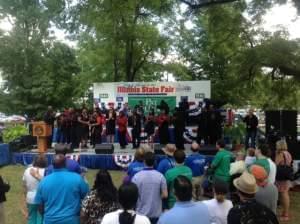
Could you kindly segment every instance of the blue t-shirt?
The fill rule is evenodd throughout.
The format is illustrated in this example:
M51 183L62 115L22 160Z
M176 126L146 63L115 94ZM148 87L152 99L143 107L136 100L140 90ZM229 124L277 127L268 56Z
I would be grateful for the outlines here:
M135 161L134 161L129 165L127 173L130 178L131 179L135 174L144 169L145 166L143 162Z
M39 184L35 199L35 203L44 205L44 224L70 224L79 223L80 207L81 203L81 199L83 199L89 190L88 184L86 183L80 175L73 172L70 172L65 169L54 169L53 173L45 177Z
M205 156L202 155L198 153L194 153L192 154L186 158L185 163L185 165L189 167L192 170L193 176L194 177L202 176L204 173L204 168L206 164Z
M71 172L75 172L76 173L81 174L81 169L79 163L77 161L67 158L66 159L66 169ZM46 176L52 173L54 168L53 167L52 163L51 165L49 165L45 171L45 176Z
M210 224L212 219L212 218L209 214L208 208L207 207L204 203L200 202L194 202L188 201L190 202L176 202L173 208L170 210L166 212L161 215L157 224L182 224L186 223L195 224L199 223L204 224Z
M164 175L169 169L174 168L176 163L175 162L174 158L169 156L165 157L167 158L162 159L159 163L159 164L157 168L158 171Z

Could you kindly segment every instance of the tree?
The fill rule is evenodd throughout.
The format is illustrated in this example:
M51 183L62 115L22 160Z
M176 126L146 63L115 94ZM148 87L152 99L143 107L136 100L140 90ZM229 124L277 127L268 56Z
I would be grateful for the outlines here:
M169 1L161 1L157 0L151 1L146 1L142 0L136 1L131 0L129 1L118 0L113 2L109 0L99 1L87 0L89 1L79 1L77 5L74 13L80 12L78 17L74 16L75 24L77 18L82 26L78 27L81 32L79 46L79 60L84 70L83 75L90 74L94 74L91 76L84 76L90 78L94 81L136 81L143 77L148 75L150 79L152 75L155 71L156 65L162 63L156 59L156 54L165 55L168 48L168 38L160 33L157 26L161 20L161 16L167 13L163 11L169 7ZM149 74L145 74L149 69L153 71Z
M26 114L30 116L40 113L49 105L59 108L69 104L72 98L73 82L73 75L79 71L75 56L74 51L64 44L55 42L49 35L50 22L51 14L42 2L30 0L24 1L0 1L0 13L8 18L11 18L13 25L12 31L7 34L3 32L0 35L0 68L3 77L6 81L6 94L1 97L5 102L9 112L13 113Z
M251 21L244 17L244 12L250 9L248 5L238 2L230 4L217 5L204 9L200 13L196 13L191 16L194 27L188 30L184 25L184 19L175 29L179 34L175 36L176 45L182 61L169 65L178 79L185 79L194 80L209 79L212 83L212 95L215 100L226 102L230 104L243 106L249 103L259 106L273 108L278 105L297 108L299 106L295 97L299 84L298 80L300 68L299 67L299 40L288 40L288 37L284 31L280 31L274 34L271 34L260 29L255 26L259 20L260 15L256 12L252 15L255 19ZM291 94L282 95L287 86L293 84L291 90ZM276 101L269 99L273 96ZM263 103L261 99L268 100Z

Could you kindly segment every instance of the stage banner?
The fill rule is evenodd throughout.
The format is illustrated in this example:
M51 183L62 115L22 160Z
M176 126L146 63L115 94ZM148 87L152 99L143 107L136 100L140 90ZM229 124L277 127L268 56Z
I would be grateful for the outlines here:
M171 113L173 113L174 110L176 106L176 96L161 96L157 97L153 96L145 96L133 97L129 96L128 99L128 103L130 108L134 108L136 105L140 105L140 102L142 102L144 110L144 113L147 114L151 111L151 108L153 108L155 112L155 113L160 110L156 107L159 106L162 100L164 100L168 105Z
M137 103L135 99L139 98L138 101L142 100L146 105L156 105L160 103L161 99L165 99L169 105L170 107L174 108L174 97L175 99L175 105L178 106L179 102L184 100L188 101L190 105L197 105L205 99L211 97L211 81L179 81L177 82L125 82L103 83L94 83L93 89L94 95L94 100L95 104L108 105L108 104L121 105L126 102L131 101L131 105Z

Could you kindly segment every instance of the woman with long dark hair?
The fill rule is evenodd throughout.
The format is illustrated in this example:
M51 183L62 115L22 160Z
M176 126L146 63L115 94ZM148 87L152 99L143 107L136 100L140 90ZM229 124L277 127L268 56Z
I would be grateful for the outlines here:
M137 186L133 183L128 183L121 185L121 186L118 191L118 195L119 201L122 207L122 209L112 212L108 214L103 217L102 224L150 224L150 223L149 219L145 216L141 215L135 213L134 209L135 209L138 198L138 190Z
M95 178L94 185L92 190L85 198L82 202L81 215L81 223L86 224L100 224L102 219L105 214L115 210L119 208L117 200L117 190L112 181L112 179L108 171L104 170L99 170Z

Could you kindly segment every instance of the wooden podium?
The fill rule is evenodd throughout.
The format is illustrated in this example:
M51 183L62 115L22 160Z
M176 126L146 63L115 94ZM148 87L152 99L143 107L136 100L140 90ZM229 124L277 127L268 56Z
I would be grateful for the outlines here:
M52 135L52 127L44 122L42 121L38 121L40 122L33 122L32 125L32 130L33 136L37 137L37 140L38 150L41 154L42 153L46 152L48 148L48 137Z

